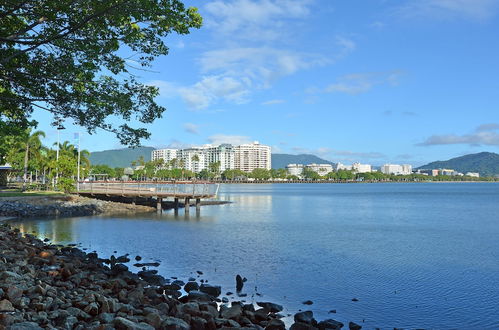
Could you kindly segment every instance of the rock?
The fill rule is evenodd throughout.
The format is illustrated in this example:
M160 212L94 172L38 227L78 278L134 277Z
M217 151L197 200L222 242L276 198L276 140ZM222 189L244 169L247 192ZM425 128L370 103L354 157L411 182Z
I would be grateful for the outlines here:
M189 324L187 323L183 320L178 318L172 317L166 317L164 321L163 321L161 325L161 329L174 330L189 330L190 328Z
M317 328L310 324L300 322L296 322L291 325L290 330L317 330Z
M221 310L221 314L222 318L229 319L236 319L240 317L242 313L242 307L239 305L234 305L222 311Z
M209 295L206 293L199 291L193 290L188 293L187 300L190 301L194 300L195 301L200 301L209 302L213 300L213 298Z
M331 310L327 313L336 313L337 312L334 308L333 310Z
M185 284L184 289L187 292L189 292L193 290L199 290L199 285L198 283L193 281L190 281Z
M329 329L341 329L344 325L344 324L338 321L331 319L327 319L318 323L318 327L320 330Z
M177 291L181 289L181 286L175 283L170 283L172 284L167 284L163 286L162 287L163 290Z
M17 323L10 326L9 329L12 330L43 330L37 323L33 322L20 322L22 323Z
M239 292L242 290L244 285L243 279L239 274L237 275L236 276L236 291Z
M299 312L294 315L294 321L297 322L305 323L310 324L313 322L313 312L311 311L302 311L304 312Z
M223 297L222 299L222 303L228 303L229 301L230 300L226 297Z
M155 330L153 329L155 328L148 324L144 323L138 323L134 322L122 317L116 317L113 323L114 327L118 330Z
M363 327L353 322L349 322L349 329L352 330L359 330Z
M198 270L199 271L196 271L197 274L202 275L203 275L203 272Z
M191 329L194 330L203 330L207 328L208 321L205 319L201 317L192 317L191 322Z
M352 298L352 301L355 302L360 301L356 298Z
M15 310L12 304L9 300L3 299L5 300L0 301L0 312L14 312Z
M128 271L128 267L126 265L119 263L112 266L111 271L112 269L113 274L117 275L124 272Z
M114 319L114 315L110 313L102 313L98 316L98 320L102 323L106 324L108 323L112 323Z
M281 312L283 310L283 306L274 303L268 302L257 302L256 304L261 307L264 308L268 309L270 312L275 313Z
M267 330L285 330L285 325L283 321L278 319L272 319L267 325L265 328Z
M312 305L313 303L313 301L309 300L305 300L307 301L303 301L302 304L307 305Z
M221 287L219 286L215 286L207 284L202 284L199 289L200 291L205 293L213 297L218 297L221 293Z
M141 261L142 259L142 257L140 256L136 256L135 259L137 261Z
M145 320L147 323L157 329L160 328L162 321L160 315L157 313L150 313L146 315Z
M179 288L185 285L185 284L186 283L181 280L175 280L171 283L174 285L178 285L179 287Z
M23 291L23 290L16 286L12 286L7 289L7 298L11 301L13 302L17 300L22 297Z

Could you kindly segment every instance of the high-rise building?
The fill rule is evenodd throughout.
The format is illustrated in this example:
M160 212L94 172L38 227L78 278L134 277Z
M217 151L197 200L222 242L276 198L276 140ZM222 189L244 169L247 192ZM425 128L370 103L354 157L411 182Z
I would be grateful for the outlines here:
M164 163L166 164L172 160L178 158L178 149L158 149L152 151L152 158L151 156L152 161L154 161L159 159L163 159Z
M271 168L271 150L270 146L262 145L257 141L250 144L245 144L234 147L235 153L235 162L234 160L235 169L239 169L245 172L251 172L255 169L260 168L270 170Z
M209 145L180 149L161 149L152 151L152 160L163 159L165 163L175 159L177 160L177 165L183 168L197 173L201 171L210 169L210 164L219 163L219 173L229 169L240 169L247 172L251 172L255 168L264 168L270 170L271 166L270 160L271 156L270 147L256 143L252 144L244 145L234 147L230 144L222 144L217 146Z

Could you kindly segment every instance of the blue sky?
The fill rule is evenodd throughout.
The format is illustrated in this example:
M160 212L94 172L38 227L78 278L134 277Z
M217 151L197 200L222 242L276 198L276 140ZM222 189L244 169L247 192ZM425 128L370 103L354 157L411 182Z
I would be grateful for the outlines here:
M171 54L156 60L150 72L134 71L141 81L160 87L161 95L156 101L167 108L162 118L147 127L153 135L143 145L157 147L179 147L212 143L242 143L257 140L272 147L275 153L311 153L336 162L350 163L356 161L378 165L388 162L417 165L482 151L499 152L499 0L363 0L351 1L329 0L216 0L212 1L183 1L188 5L197 7L204 19L204 26L186 36L171 35L166 40ZM95 151L122 147L112 134L101 131L94 135L82 134L82 148ZM56 141L56 130L50 126L50 115L36 111L34 118L40 122L39 128L47 133L46 144ZM62 131L61 140L72 140L74 132L82 130L68 122L66 131Z

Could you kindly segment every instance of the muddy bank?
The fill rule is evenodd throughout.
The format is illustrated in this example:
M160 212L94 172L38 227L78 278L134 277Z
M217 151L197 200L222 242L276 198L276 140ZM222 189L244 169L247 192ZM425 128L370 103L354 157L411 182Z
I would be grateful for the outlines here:
M98 200L74 195L58 195L54 196L0 197L0 218L5 217L27 218L32 217L62 216L66 217L75 216L83 216L101 214L119 214L142 213L156 211L153 207L115 202Z

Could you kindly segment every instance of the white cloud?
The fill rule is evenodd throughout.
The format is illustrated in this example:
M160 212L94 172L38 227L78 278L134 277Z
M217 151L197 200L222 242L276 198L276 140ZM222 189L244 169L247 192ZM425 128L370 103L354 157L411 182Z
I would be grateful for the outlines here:
M253 40L278 40L286 31L288 26L283 22L286 20L303 18L308 16L311 11L310 6L313 1L309 0L260 0L256 1L246 0L224 1L218 0L207 3L203 8L206 13L205 27L215 30L222 35L229 35L238 39Z
M287 101L280 99L272 99L274 100L270 100L260 103L263 105L272 105L285 103Z
M234 145L238 145L250 143L253 141L248 136L230 135L220 134L216 134L211 136L207 139L210 144L212 144L217 145L226 143Z
M198 125L191 123L185 123L184 126L184 130L189 133L194 134L199 134L199 125Z
M486 124L478 126L475 131L469 134L459 135L455 134L439 135L432 135L423 142L416 145L420 146L444 145L457 144L466 144L474 146L479 145L484 145L499 146L499 133L495 131L499 131L499 124L492 123L494 124Z
M461 18L478 21L486 21L497 15L499 8L499 2L496 0L412 0L397 8L396 12L405 18L410 17L425 17L435 19L461 19Z
M339 78L337 82L325 87L324 92L329 93L339 92L342 93L353 94L353 95L367 92L377 85L388 84L393 85L397 85L401 72L399 71L390 71L392 72L362 73L350 74Z

